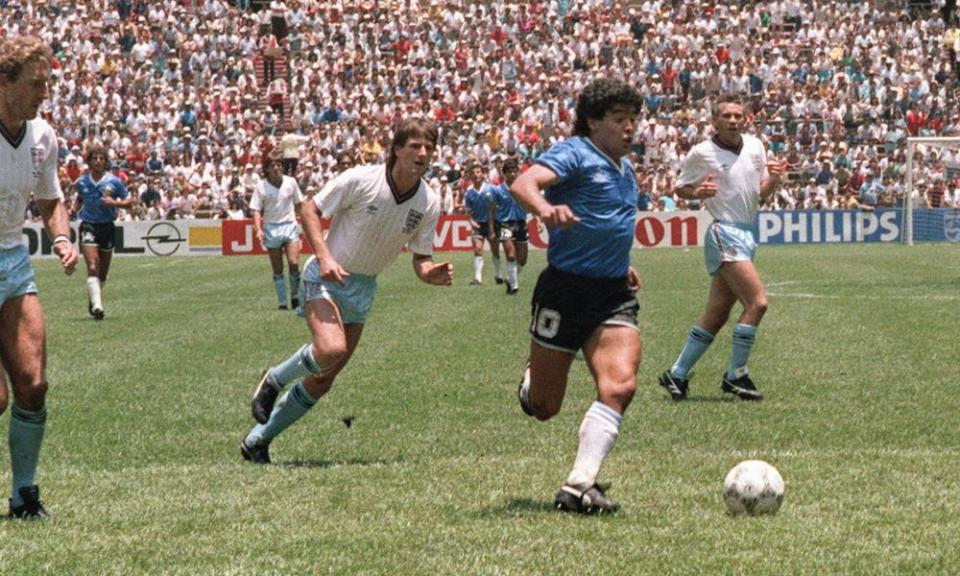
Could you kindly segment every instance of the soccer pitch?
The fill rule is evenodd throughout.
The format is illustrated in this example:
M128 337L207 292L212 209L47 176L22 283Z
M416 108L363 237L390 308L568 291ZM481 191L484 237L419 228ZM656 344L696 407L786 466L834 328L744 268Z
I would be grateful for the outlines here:
M476 575L795 574L955 574L960 566L960 337L960 253L956 245L760 247L757 264L771 296L751 360L751 373L767 399L757 404L735 401L718 388L731 346L729 323L697 366L688 402L672 403L655 378L672 363L705 301L708 284L700 250L643 250L632 256L645 284L640 294L644 354L637 392L615 449L600 476L624 510L614 517L577 517L552 512L551 503L575 456L578 426L595 393L585 364L575 361L563 412L544 424L522 416L515 391L528 346L529 297L545 253L534 253L521 278L521 297L508 297L493 281L488 261L484 287L469 287L472 254L453 254L457 275L454 288L428 287L415 279L406 254L381 278L379 296L357 352L329 395L270 447L274 465L259 467L242 461L237 444L252 424L248 401L262 369L283 359L309 338L303 319L277 310L267 258L117 258L105 290L106 320L96 323L87 314L83 272L65 278L54 260L35 261L48 327L50 410L38 481L51 518L47 523L0 521L0 574L305 574ZM774 518L727 517L720 490L727 469L749 457L773 462L786 480L786 500ZM9 459L4 442L0 457L3 494L9 491Z

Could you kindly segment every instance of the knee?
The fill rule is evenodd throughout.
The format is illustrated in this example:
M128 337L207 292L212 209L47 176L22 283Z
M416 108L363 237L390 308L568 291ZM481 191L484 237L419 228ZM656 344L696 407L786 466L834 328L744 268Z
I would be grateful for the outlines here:
M766 312L768 308L768 300L765 295L759 297L752 303L751 307L753 312L757 317L758 319L763 317Z
M20 385L14 385L14 396L17 404L28 410L37 411L43 408L48 385L45 380L36 380Z
M542 399L530 398L530 407L535 418L540 421L546 421L557 415L560 411L562 405L562 401L557 399Z
M289 273L292 275L299 275L299 266L297 262L295 261L291 261L288 263L289 269Z
M338 365L347 357L347 349L345 340L337 342L322 342L324 343L313 342L313 348L314 358L319 366L325 370L329 370Z
M623 376L604 382L601 387L600 393L601 401L608 405L618 409L622 414L632 401L636 391L636 379L634 375L623 375Z
M328 392L331 388L337 371L333 371L317 375L310 375L303 380L303 385L306 390L314 400L318 400Z

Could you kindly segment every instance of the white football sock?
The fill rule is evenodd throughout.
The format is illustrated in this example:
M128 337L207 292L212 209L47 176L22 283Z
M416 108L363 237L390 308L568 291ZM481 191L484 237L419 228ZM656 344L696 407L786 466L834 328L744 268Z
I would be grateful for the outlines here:
M98 278L94 276L87 278L87 288L90 301L94 309L103 309L101 291L101 286Z
M493 256L492 259L495 270L495 278L502 279L501 260L499 256Z
M622 416L608 406L596 401L589 408L582 422L579 432L579 446L576 460L567 480L567 484L577 486L591 486L595 483L601 467L606 457L612 450L618 437Z
M474 279L478 282L482 281L482 271L484 262L482 256L475 256L474 261Z
M508 286L512 289L518 289L518 278L517 263L514 261L507 261L507 278Z

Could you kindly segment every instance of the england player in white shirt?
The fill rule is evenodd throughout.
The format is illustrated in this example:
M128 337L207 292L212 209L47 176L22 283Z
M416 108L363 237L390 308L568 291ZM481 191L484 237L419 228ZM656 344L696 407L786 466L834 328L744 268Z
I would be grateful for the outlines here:
M706 266L712 280L705 311L689 332L684 348L672 368L660 375L659 382L676 401L686 399L689 386L689 372L726 322L735 303L741 302L743 310L733 328L733 345L730 361L721 383L721 389L744 400L761 400L762 396L748 375L747 362L759 324L768 306L765 289L753 263L756 245L753 233L753 223L759 202L774 192L780 184L786 168L781 162L768 161L764 146L756 137L741 133L745 125L744 105L736 98L723 98L715 105L713 117L715 136L694 146L684 160L675 191L681 198L702 200L714 220L709 226L704 242Z
M432 122L423 118L408 118L402 122L395 133L386 165L359 166L344 172L331 181L302 208L301 217L307 238L316 254L305 265L303 281L303 311L313 338L287 359L264 374L254 394L251 410L258 423L241 442L241 453L245 459L261 464L270 463L269 445L276 436L304 415L329 389L357 346L376 291L376 276L395 260L405 245L412 254L414 272L424 282L445 287L452 284L454 267L449 263L434 263L432 259L434 233L440 212L439 198L421 178L429 167L437 141L437 130ZM324 237L320 217L332 218L328 236ZM297 384L277 402L280 391L291 381Z
M9 504L11 518L45 518L47 514L40 500L35 475L46 422L45 394L47 389L45 323L27 247L23 244L24 213L31 192L37 200L45 229L53 240L52 249L69 275L75 270L79 255L71 241L67 215L57 173L57 137L45 120L36 118L39 107L47 96L52 57L50 49L38 38L19 36L0 42L0 360L0 414L8 405L7 375L14 394L8 436L12 473L12 493Z
M267 249L272 269L279 310L288 310L285 281L283 271L283 260L286 255L290 284L290 307L295 310L299 308L299 299L298 294L300 279L299 263L300 247L300 228L295 217L300 210L303 199L299 186L294 178L284 175L282 164L282 152L274 148L263 161L264 178L255 186L250 202L250 207L253 212L253 216L257 240Z

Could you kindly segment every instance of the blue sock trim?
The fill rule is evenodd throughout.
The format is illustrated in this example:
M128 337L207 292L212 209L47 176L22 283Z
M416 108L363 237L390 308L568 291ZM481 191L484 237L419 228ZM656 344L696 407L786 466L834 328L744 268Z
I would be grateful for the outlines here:
M46 407L41 408L41 410L35 412L26 410L14 404L11 410L11 418L27 424L43 425L46 421L47 413Z
M315 374L321 371L321 369L315 359L312 352L312 344L308 343L301 347L300 352L301 360L306 368L312 373Z
M305 388L302 381L296 384L291 390L291 398L296 401L302 406L307 409L312 408L318 400L313 398Z
M694 325L691 329L689 333L689 337L696 339L702 342L708 346L712 343L714 339L714 335L710 333L698 325Z
M289 383L302 378L310 374L318 374L325 370L315 361L312 351L312 344L306 343L286 360L270 370L270 378L282 387Z

